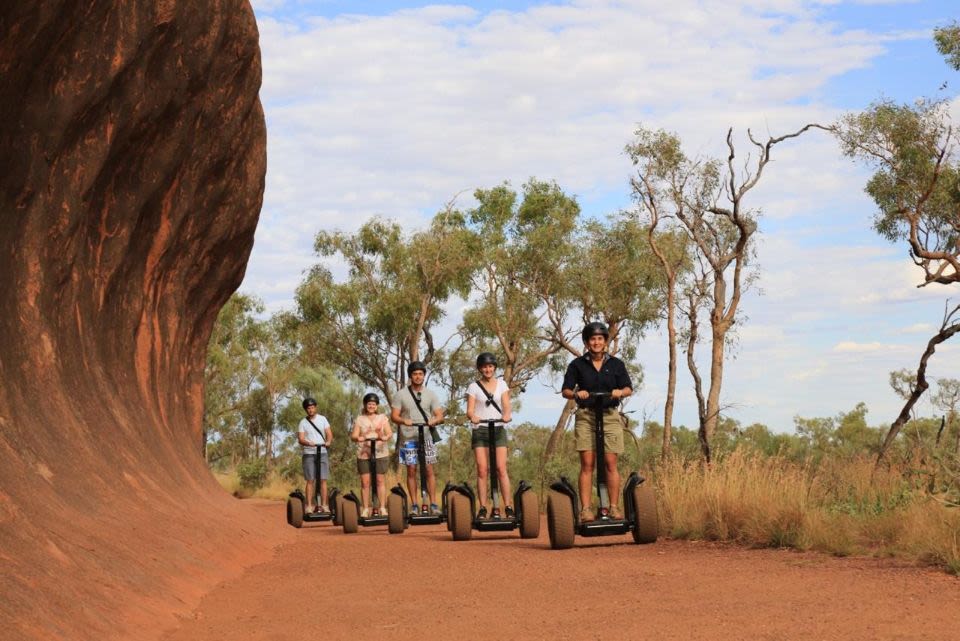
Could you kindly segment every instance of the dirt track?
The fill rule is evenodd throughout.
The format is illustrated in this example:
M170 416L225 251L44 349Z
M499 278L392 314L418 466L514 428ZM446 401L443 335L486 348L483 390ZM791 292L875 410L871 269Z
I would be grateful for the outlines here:
M470 542L453 542L443 525L411 528L401 535L389 536L384 526L349 536L328 524L313 524L298 532L297 542L279 547L272 561L249 569L240 579L218 586L166 641L282 639L473 639L606 639L613 638L670 640L777 639L917 639L942 641L960 638L960 581L943 573L875 559L837 559L817 554L775 550L749 550L713 544L665 541L649 546L633 546L628 536L578 541L576 550L550 551L545 526L538 540L521 541L517 535L479 534ZM283 504L253 503L253 509L273 511L283 520Z

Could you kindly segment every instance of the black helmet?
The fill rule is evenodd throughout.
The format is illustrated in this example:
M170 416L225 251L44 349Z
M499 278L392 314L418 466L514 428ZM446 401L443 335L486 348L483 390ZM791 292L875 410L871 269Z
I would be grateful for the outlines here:
M375 402L379 404L379 398L377 394L373 393L367 393L363 398L363 405L365 405L369 402Z
M495 355L489 352L483 352L477 356L476 361L476 365L477 369L478 369L485 365L490 364L497 366L497 361Z
M307 407L311 405L317 405L317 403L315 399L311 397L308 397L303 400L302 405L305 411Z
M587 323L582 331L582 339L584 343L588 342L589 338L595 335L602 335L607 339L609 339L609 331L607 325L601 322L596 321Z
M407 368L407 375L409 376L415 371L421 371L426 372L427 369L425 364L420 360L410 362Z

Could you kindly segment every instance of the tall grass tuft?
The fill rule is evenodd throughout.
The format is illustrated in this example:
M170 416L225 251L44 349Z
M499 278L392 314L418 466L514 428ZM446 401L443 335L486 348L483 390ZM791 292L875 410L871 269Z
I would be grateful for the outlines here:
M871 459L832 459L828 461L799 463L778 456L769 457L737 449L708 467L676 457L658 467L656 478L663 534L676 538L730 541L749 546L811 549L839 555L870 554L903 557L942 567L951 573L960 573L960 510L950 508L915 486L915 477L909 470L875 469Z

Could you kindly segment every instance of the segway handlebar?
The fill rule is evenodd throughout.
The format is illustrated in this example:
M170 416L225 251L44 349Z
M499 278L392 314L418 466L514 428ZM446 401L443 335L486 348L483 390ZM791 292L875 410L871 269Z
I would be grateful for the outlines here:
M501 419L489 419L487 420L481 420L475 423L470 424L477 425L489 425L493 424L506 425L512 421L504 421Z

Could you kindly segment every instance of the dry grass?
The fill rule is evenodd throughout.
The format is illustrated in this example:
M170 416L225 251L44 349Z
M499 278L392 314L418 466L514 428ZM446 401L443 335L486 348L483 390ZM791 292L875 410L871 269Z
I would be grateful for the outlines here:
M870 460L836 461L816 465L798 464L782 458L757 456L737 451L706 470L698 464L675 460L660 467L657 480L663 534L677 538L735 541L748 546L811 549L839 555L870 554L897 556L939 566L953 573L960 573L960 511L946 507L912 485L909 476L896 470L875 470Z

